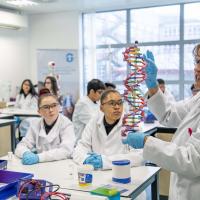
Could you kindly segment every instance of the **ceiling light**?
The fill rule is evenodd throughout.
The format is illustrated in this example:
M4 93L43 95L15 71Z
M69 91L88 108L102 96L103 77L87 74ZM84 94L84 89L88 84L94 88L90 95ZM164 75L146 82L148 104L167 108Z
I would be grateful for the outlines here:
M40 3L53 3L59 0L34 0L35 2Z
M37 5L39 4L35 2L30 0L7 0L6 2L13 5L21 7L26 6L32 6Z

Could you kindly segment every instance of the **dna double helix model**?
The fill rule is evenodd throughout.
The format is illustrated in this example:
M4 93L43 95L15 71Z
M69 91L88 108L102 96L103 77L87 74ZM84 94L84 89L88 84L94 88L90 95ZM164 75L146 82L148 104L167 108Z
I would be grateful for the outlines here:
M128 113L125 113L123 119L123 123L122 130L121 134L124 139L128 136L129 132L134 132L138 130L139 129L139 125L142 120L144 116L144 113L143 108L145 104L144 98L141 92L140 87L140 83L143 82L146 77L145 72L146 63L144 60L143 56L140 52L140 48L138 48L138 44L139 43L135 42L135 45L128 48L126 48L125 52L123 52L124 59L128 64L128 71L129 73L124 81L124 84L125 88L123 96L124 96L124 100L127 101L129 109Z

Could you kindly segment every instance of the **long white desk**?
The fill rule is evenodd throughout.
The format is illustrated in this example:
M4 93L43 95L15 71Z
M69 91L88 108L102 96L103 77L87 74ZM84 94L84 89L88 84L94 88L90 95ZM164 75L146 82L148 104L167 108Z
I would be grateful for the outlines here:
M0 119L12 119L13 118L13 114L0 114Z
M3 108L5 109L0 109L0 113L3 114L7 114L16 116L25 117L38 117L40 116L38 112L35 110L20 109L16 108Z
M72 160L65 160L57 161L53 162L41 163L34 165L27 166L21 164L21 160L15 157L12 160L8 162L8 170L21 172L34 173L34 178L43 179L47 180L55 184L59 184L62 188L68 188L63 191L74 194L72 193L77 193L76 189L77 190L82 190L82 188L78 186L78 182L76 176L77 172L76 171L76 166ZM159 200L158 182L158 178L160 169L159 167L142 166L140 167L133 167L131 170L131 174L132 182L129 184L118 184L118 186L123 187L127 187L131 191L129 196L127 193L128 192L122 193L122 199L126 200L130 199L134 199L143 191L150 185L152 185L152 200ZM112 173L111 169L106 171L94 171L93 176L93 182L92 187L87 189L88 190L93 189L102 185L109 184L113 185L112 178ZM75 166L74 167L74 172L75 176L70 176L71 170L71 165ZM83 192L78 191L82 194Z

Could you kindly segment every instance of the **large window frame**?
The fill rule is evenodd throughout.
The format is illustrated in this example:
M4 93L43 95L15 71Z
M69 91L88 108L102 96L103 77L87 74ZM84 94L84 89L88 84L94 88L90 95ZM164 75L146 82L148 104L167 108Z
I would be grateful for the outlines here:
M179 47L179 76L178 80L166 80L166 84L174 84L178 85L179 89L179 97L176 99L183 99L186 97L184 93L184 89L185 85L189 85L193 83L195 81L190 80L186 80L184 77L184 46L188 44L193 44L200 43L200 39L184 39L184 6L190 4L188 3L183 3L179 4L174 4L180 6L179 26L180 32L179 38L178 40L168 41L164 41L148 42L138 43L141 48L146 46L150 46L171 45L178 45ZM100 45L96 45L96 49L113 48L125 48L129 46L133 45L133 43L131 43L131 11L133 10L137 10L134 8L130 8L132 9L123 9L123 11L126 11L126 30L127 28L126 37L126 43L112 44L109 45L105 44ZM86 91L87 80L86 79L86 68L85 64L87 59L84 55L84 49L83 52L83 87L84 91ZM113 81L113 83L117 85L121 85L123 81ZM83 21L84 23L84 18L87 13L83 13ZM113 12L117 10L112 10L114 11L100 11L103 12ZM83 28L83 39L84 37L84 26ZM85 47L84 42L84 38L83 41L83 47ZM152 6L155 7L161 7L159 6ZM142 8L136 8L139 9L143 9L144 7ZM172 5L167 5L170 6L174 6ZM95 78L97 77L92 77Z

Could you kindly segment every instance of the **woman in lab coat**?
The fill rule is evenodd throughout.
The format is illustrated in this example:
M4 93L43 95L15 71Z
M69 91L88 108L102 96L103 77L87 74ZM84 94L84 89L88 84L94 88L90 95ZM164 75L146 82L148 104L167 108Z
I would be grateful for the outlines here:
M37 97L38 97L34 87L30 79L25 79L22 83L20 91L16 98L15 108L26 109L31 109L36 110L37 108Z
M59 113L59 105L57 97L49 93L44 92L46 93L41 95L38 101L39 112L42 118L35 119L31 124L29 129L26 135L18 145L17 145L15 153L18 157L22 158L22 163L27 165L34 164L40 162L44 162L69 158L71 156L74 146L75 142L75 138L73 126L72 122L66 117L60 114ZM48 90L47 88L43 90Z
M59 102L61 105L62 101L61 103L62 100L62 97L59 92L59 88L58 86L57 79L53 76L48 76L45 78L44 87L48 89L50 90L48 91L52 92L50 93L58 97Z
M165 169L171 171L170 183L169 200L200 200L200 93L191 98L186 101L182 101L175 104L168 104L167 99L158 87L156 79L157 73L157 68L154 62L153 54L149 51L147 51L146 59L148 63L146 70L147 75L146 84L149 90L149 97L147 104L150 109L159 121L162 124L169 127L178 127L176 132L173 137L172 142L166 142L150 136L148 137L143 134L138 133L130 134L124 143L128 144L133 147L137 146L139 144L138 148L140 148L144 145L143 155L145 159L150 160ZM195 70L200 69L200 45L195 46L194 54L196 63Z
M134 150L134 149L126 151L126 145L123 145L121 139L122 118L123 106L123 102L121 96L119 92L115 90L106 90L102 95L100 101L101 103L100 108L102 112L99 112L97 116L92 117L88 124L86 126L83 132L82 137L79 141L74 151L73 158L76 163L81 164L85 163L86 164L92 164L95 169L101 168L104 169L110 169L112 166L112 161L120 159L129 159L132 163L132 165L141 165L143 160L142 155L142 150ZM91 162L92 157L97 159Z

